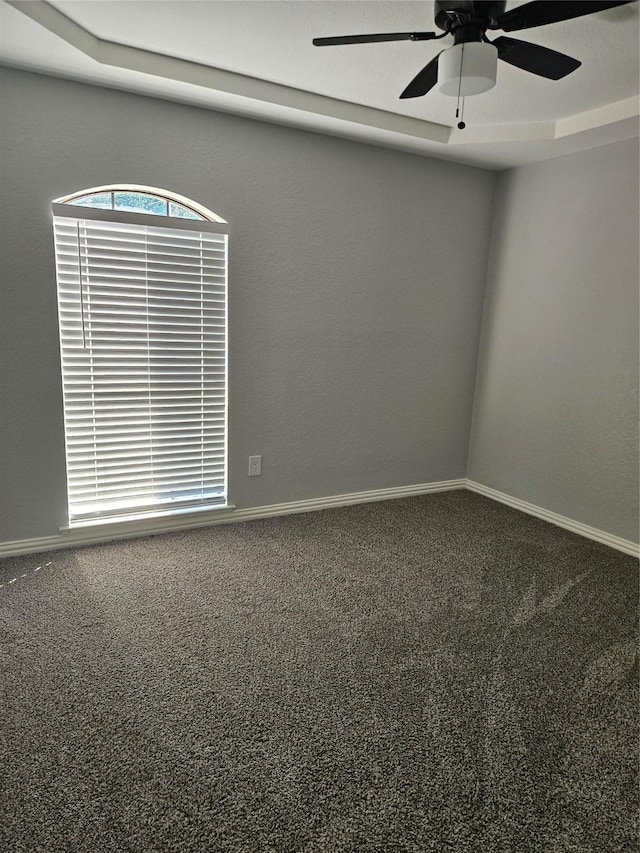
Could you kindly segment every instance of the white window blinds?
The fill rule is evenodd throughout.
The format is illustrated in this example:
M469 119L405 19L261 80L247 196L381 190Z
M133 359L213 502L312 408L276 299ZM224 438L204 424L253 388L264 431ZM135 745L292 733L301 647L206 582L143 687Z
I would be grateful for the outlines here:
M62 364L70 525L90 519L109 519L140 513L162 514L180 509L226 503L226 318L227 236L213 231L214 223L197 222L179 228L108 220L110 214L95 210L79 220L77 208L62 216L54 216L60 336Z

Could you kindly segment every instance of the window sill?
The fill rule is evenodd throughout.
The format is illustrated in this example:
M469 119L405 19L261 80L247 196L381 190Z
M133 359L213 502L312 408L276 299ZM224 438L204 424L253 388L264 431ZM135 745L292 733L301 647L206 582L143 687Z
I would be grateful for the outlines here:
M190 507L160 511L145 512L100 518L79 520L72 522L67 526L59 528L61 533L68 533L83 530L100 529L127 530L138 527L151 530L158 528L168 530L181 527L196 518L204 520L207 514L213 514L223 511L235 510L235 505L228 503L197 507ZM157 526L154 522L158 522Z

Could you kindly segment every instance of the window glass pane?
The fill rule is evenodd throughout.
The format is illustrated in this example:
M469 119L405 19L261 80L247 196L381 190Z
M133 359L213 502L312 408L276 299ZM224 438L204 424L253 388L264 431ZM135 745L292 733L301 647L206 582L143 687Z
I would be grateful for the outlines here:
M169 216L175 217L193 219L202 219L204 218L193 211L179 204L171 202L169 206Z
M135 192L114 192L114 209L121 211L137 212L167 216L167 202L163 199L153 196Z
M84 196L70 202L69 204L76 206L104 209L111 209L112 205L112 196L111 192L105 192Z
M206 220L206 217L179 203L171 201L155 195L134 191L126 191L122 190L88 194L67 203L71 205L83 207L103 209L112 209L120 211L136 212L194 220Z

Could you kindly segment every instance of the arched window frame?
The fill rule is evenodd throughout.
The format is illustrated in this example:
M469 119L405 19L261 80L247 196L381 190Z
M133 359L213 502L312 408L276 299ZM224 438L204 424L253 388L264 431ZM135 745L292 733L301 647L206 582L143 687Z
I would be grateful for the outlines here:
M121 213L133 211L118 210L114 205L114 196L119 193L133 195L150 196L167 202L168 208L170 204L178 205L194 213L197 219L224 224L226 221L204 206L180 194L155 187L133 184L114 184L93 187L69 194L54 200L53 204L63 204L81 207L85 209L110 210ZM112 202L109 208L78 205L78 201L102 194L110 194ZM143 215L163 216L163 214L150 214L143 211L135 211ZM173 217L168 212L165 218L181 218Z
M227 492L227 424L227 352L227 247L228 223L219 216L193 200L169 191L141 185L118 184L90 188L63 196L52 202L56 243L56 261L58 284L61 352L62 356L63 390L65 401L65 432L67 448L67 472L69 500L69 526L74 528L117 521L124 521L229 508ZM168 498L164 492L155 502L151 501L137 505L100 508L98 500L93 508L83 511L74 495L73 477L70 450L70 436L73 430L69 426L70 419L71 381L76 382L76 373L70 381L71 371L65 368L65 356L75 372L78 351L93 348L92 313L89 304L91 296L89 282L93 275L84 259L88 243L83 234L107 234L110 228L112 235L124 234L127 245L130 240L138 241L136 251L146 253L147 241L162 244L166 237L166 245L175 244L185 245L182 237L178 236L181 231L193 232L193 237L185 233L184 237L191 246L194 240L202 245L213 239L217 241L216 245L223 246L224 265L216 267L214 281L216 309L223 307L223 327L217 319L217 328L211 333L218 337L222 330L223 349L215 354L222 359L223 369L222 375L216 360L215 376L217 389L223 386L223 415L216 414L216 428L221 425L223 435L222 450L216 449L217 459L216 464L224 470L221 478L216 475L219 485L208 489L202 488L202 496L198 498L185 497L176 492L176 497ZM105 192L150 195L184 207L199 217L190 218L153 213L93 207L73 203L80 199ZM181 269L184 262L184 249L168 248L166 260ZM206 388L211 386L202 384L203 413L210 401ZM118 307L113 309L114 313L120 312L121 319L128 323L132 317L122 314L121 299L119 295ZM185 322L179 306L176 315L177 330ZM94 358L92 354L88 384L93 388ZM164 301L162 307L162 331L166 332L167 319ZM74 328L75 341L68 338L63 340L65 333L70 327ZM61 247L65 240L73 242L74 250L70 252ZM74 271L76 279L75 308L73 304L73 287L68 284L73 281ZM162 274L158 283L151 282L151 289L158 286L165 288ZM179 305L185 290L181 290L174 301ZM193 459L185 459L185 467L192 466ZM94 454L100 455L101 449L96 447L94 437ZM152 373L149 380L154 381L159 377ZM69 358L69 346L76 351ZM178 288L185 288L184 282L178 282ZM101 261L97 259L95 268L99 269ZM134 322L136 309L132 309ZM59 239L59 233L67 235ZM116 267L122 261L117 258ZM139 290L135 295L139 302ZM152 423L155 415L149 415ZM124 266L130 265L125 258ZM204 261L199 262L201 270ZM106 274L112 275L112 268ZM222 407L216 404L217 411Z

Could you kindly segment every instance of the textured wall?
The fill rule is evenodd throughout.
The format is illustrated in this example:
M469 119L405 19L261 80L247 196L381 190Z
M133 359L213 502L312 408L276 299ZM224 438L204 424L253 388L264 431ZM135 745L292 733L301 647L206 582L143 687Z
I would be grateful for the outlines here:
M638 139L601 147L499 175L469 459L469 478L547 509L630 540L638 542Z
M484 171L127 94L6 69L2 73L0 159L3 218L0 252L2 259L0 435L0 541L51 535L66 521L64 448L50 199L100 183L140 183L176 191L205 204L230 222L230 499L245 507L465 476L468 439L495 175ZM247 479L248 454L263 454L263 476Z

